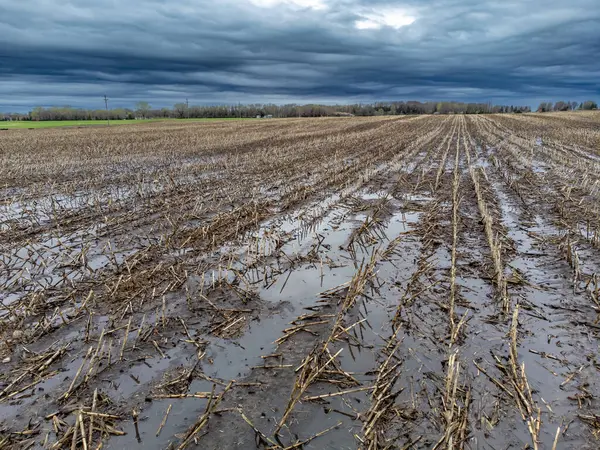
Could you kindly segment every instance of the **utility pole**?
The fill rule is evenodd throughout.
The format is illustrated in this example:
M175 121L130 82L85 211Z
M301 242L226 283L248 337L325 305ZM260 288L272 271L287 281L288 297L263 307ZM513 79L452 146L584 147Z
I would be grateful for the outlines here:
M110 121L108 111L108 99L106 95L104 95L105 107L107 114L107 125L110 126Z
M187 117L189 120L189 102L187 97L186 99L186 111Z

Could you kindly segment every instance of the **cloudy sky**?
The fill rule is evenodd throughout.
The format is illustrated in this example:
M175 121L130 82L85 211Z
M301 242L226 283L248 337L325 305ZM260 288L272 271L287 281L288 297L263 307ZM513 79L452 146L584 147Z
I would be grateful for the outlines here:
M542 100L580 100L600 98L600 0L149 0L137 1L105 0L0 0L0 111L23 111L35 106L69 105L93 108L103 106L102 96L107 93L113 106L130 106L143 99L156 107L169 106L189 98L191 104L294 102L343 103L380 100L442 100L481 101L533 105Z

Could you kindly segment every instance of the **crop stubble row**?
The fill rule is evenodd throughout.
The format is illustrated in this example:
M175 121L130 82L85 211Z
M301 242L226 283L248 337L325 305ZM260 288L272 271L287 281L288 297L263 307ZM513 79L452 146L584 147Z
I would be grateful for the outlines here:
M0 138L3 183L0 231L4 370L0 405L5 427L0 447L90 448L144 444L162 448L258 446L273 448L470 448L487 447L593 448L600 421L595 414L598 387L595 381L599 302L598 123L597 114L450 116L300 120L175 126L171 125L4 133Z

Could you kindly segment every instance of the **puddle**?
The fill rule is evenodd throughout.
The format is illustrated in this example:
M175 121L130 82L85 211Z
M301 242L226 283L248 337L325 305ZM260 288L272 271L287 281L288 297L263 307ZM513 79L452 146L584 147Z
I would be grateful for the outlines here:
M318 304L321 293L350 281L356 272L356 267L344 248L353 232L359 225L359 216L346 215L340 217L340 211L333 209L309 232L296 235L283 247L288 255L301 255L313 247L318 238L321 242L318 253L325 263L321 266L320 262L306 263L280 275L271 286L257 290L261 299L276 310L257 320L252 320L242 338L232 340L210 337L206 355L202 363L202 370L207 376L223 380L242 379L251 373L252 367L264 365L264 361L261 356L271 354L276 351L276 341L295 318L310 311L304 309ZM383 284L377 298L362 305L368 318L369 328L364 330L363 336L367 345L381 346L382 336L389 332L390 316L394 314L399 291L394 282L410 277L410 271L415 269L414 259L420 251L413 241L408 239L399 243L401 252L390 261L380 261L377 265L378 278ZM206 402L202 400L187 399L183 400L154 401L144 409L143 414L147 418L147 424L143 424L142 438L151 440L152 445L166 446L174 434L183 432L200 413ZM413 230L420 217L420 213L400 213L392 216L381 231L387 236L386 243ZM317 408L310 417L302 415L302 435L322 431L329 424L334 425L341 418L323 413L322 408ZM375 366L375 352L365 352L357 359L349 358L350 353L347 348L340 360L347 370L366 372ZM335 431L319 440L319 446L328 442L343 442L348 440L348 429L356 428L357 423L349 422L339 432ZM131 436L115 437L109 443L109 448L140 447ZM158 439L151 434L162 418L169 404L174 405L167 425ZM191 385L188 392L210 391L211 383L197 378ZM369 257L374 248L356 248L357 259ZM342 401L336 399L333 403L347 410ZM368 393L356 395L367 402Z
M117 204L133 199L139 196L157 195L164 191L167 185L159 182L148 181L129 186L119 184L106 186L100 189L91 187L87 190L81 190L69 193L55 193L26 199L18 196L6 199L0 206L0 231L10 230L11 224L15 224L22 228L51 223L58 217L62 215L78 213L85 209L91 209L105 211ZM55 190L52 186L48 190Z
M472 163L472 166L477 169L478 168L482 168L484 169L490 167L491 164L489 159L488 158L484 156L480 156L477 160Z
M523 226L518 208L514 207L508 196L497 183L492 186L501 206L503 224L507 227L509 238L516 244L517 254L507 265L507 278L512 275L510 267L517 268L528 283L509 287L510 296L521 303L521 311L519 316L520 330L519 361L525 365L528 380L535 394L534 398L543 412L553 411L545 421L540 438L544 444L551 447L557 426L562 426L562 417L572 417L577 405L568 397L573 395L572 389L558 389L558 387L572 372L585 363L585 355L595 351L596 346L592 346L577 337L583 329L575 330L571 318L560 310L565 304L565 293L570 297L570 302L581 303L586 301L581 295L573 294L569 274L569 269L552 248L542 244L531 236L560 237L560 231L539 216L535 217L534 223ZM586 442L575 438L571 438L570 444ZM559 360L544 358L544 355L551 355Z
M41 242L25 244L23 247L6 251L0 255L0 260L5 268L0 274L0 283L4 288L0 295L0 301L7 305L30 292L48 290L71 284L110 266L118 267L129 257L137 253L138 248L120 248L115 242L102 237L104 225L93 225L90 229L56 237L44 236ZM142 238L138 245L145 245Z
M415 194L403 194L401 199L407 202L422 203L427 203L432 201L435 199L431 196L423 194L422 194L413 193Z
M364 200L380 200L389 196L386 192L365 192L363 193L359 193L360 198Z

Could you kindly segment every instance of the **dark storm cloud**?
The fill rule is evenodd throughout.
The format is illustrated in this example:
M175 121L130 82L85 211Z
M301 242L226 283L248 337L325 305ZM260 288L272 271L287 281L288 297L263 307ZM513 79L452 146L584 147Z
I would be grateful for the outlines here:
M107 92L114 106L130 106L137 100L148 100L155 106L171 105L187 97L194 103L270 102L340 102L397 99L446 99L530 103L547 99L581 99L598 97L600 72L600 6L596 0L549 1L441 0L222 0L218 2L203 0L120 2L113 0L27 0L0 4L0 110L21 110L36 105L98 106L98 98Z

